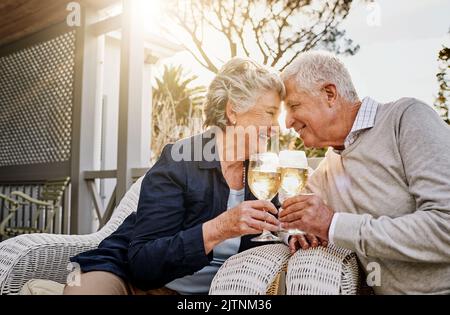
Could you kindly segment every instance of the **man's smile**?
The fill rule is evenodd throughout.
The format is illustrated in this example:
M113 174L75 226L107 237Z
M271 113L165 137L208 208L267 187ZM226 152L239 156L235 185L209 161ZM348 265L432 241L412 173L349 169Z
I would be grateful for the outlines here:
M306 130L307 125L303 124L301 125L295 129L298 134L301 135L304 130L305 128Z

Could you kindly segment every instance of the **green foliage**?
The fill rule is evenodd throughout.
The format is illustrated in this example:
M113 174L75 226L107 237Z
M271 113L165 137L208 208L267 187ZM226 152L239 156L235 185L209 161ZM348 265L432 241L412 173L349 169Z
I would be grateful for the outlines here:
M161 78L156 78L156 85L153 90L153 99L156 103L163 98L168 98L172 100L175 106L176 118L177 122L181 124L186 123L187 118L202 112L202 107L206 90L203 86L192 86L193 82L199 77L195 76L189 76L184 71L181 65L177 66L164 66L164 71Z
M296 150L305 151L308 158L315 158L324 157L328 149L327 148L319 149L309 148L305 147L303 141L299 138L295 132L289 132L280 136L280 148L283 150Z
M165 66L164 71L161 77L156 79L156 86L153 87L152 146L153 160L157 158L165 145L190 136L201 131L202 125L202 107L206 90L203 86L195 86L194 81L198 78L195 76L189 76L183 70L181 66Z
M449 71L450 67L450 48L444 47L439 53L440 71L437 75L438 80L440 89L437 98L435 102L435 107L439 113L446 123L450 125L449 111L450 105L450 89L449 85L450 79L450 75Z

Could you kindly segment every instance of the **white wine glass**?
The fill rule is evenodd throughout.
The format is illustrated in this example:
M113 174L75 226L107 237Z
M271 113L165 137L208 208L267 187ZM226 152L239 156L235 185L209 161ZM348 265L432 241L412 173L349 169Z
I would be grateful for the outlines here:
M249 173L248 178L250 190L257 199L271 202L273 198L277 195L279 189L281 177L278 160L278 155L270 152L253 154L250 158ZM265 242L282 241L282 239L275 235L273 235L270 231L264 230L260 236L252 239L255 242Z
M280 154L279 159L281 174L281 182L278 195L280 203L282 204L288 199L300 195L310 195L305 190L307 183L309 172L307 157L304 151L281 151ZM287 235L304 235L305 233L298 229L292 229L286 230L282 229L278 232L289 234ZM279 208L280 214L284 209Z

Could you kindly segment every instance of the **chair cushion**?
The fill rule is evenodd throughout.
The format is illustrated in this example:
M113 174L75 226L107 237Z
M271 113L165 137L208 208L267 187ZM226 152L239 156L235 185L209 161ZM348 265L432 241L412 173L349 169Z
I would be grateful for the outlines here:
M29 280L20 291L19 295L63 295L65 285L53 281L47 280Z

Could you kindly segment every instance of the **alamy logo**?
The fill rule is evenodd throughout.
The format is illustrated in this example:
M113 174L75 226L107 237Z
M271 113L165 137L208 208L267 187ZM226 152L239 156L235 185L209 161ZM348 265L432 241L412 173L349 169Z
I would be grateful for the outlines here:
M81 7L80 3L76 2L69 2L67 6L66 10L71 12L68 15L66 20L69 27L80 27L81 25Z
M373 287L380 287L381 285L381 266L378 264L380 263L372 262L368 264L366 268L367 272L367 276L366 281L368 286Z
M216 126L209 128L209 136L205 134L192 138L192 141L179 141L174 144L171 151L171 157L175 162L188 161L202 161L204 160L209 162L222 160L227 161L243 161L247 158L246 151L250 152L250 154L266 152L278 152L280 143L280 131L279 127L255 126L241 127L243 126L228 126L223 130ZM215 149L215 143L226 143L225 154L221 156Z

